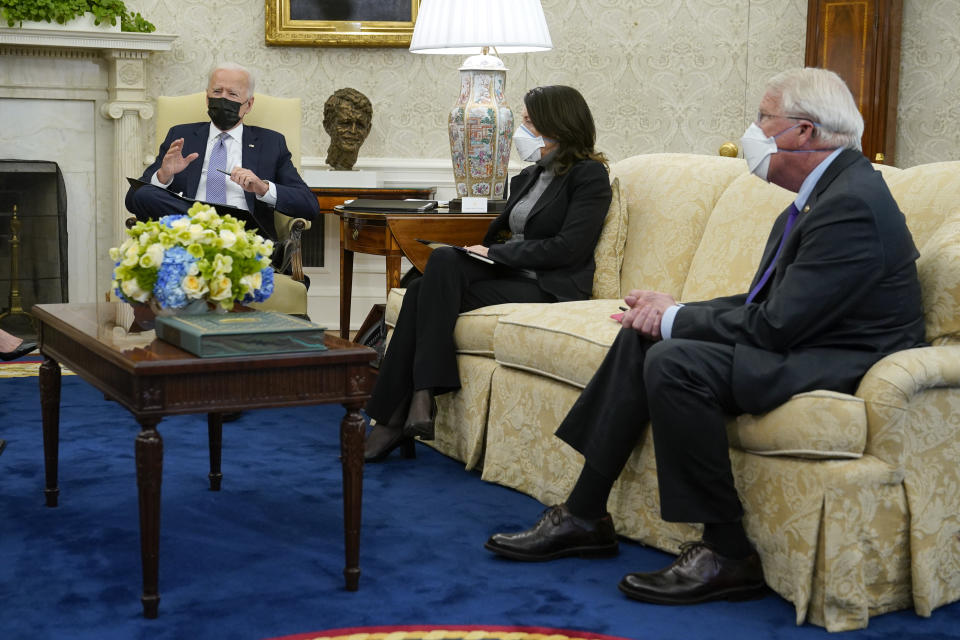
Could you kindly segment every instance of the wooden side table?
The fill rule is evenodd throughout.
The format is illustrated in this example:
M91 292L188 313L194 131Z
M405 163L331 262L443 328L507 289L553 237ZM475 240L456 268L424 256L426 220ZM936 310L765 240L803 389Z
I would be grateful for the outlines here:
M382 199L435 199L436 187L418 188L363 188L341 187L310 187L317 200L322 214L335 214L334 207L342 204L346 201L359 198ZM310 267L324 267L324 226L321 218L303 234L301 242L302 248L303 265Z
M340 217L340 336L346 338L349 334L354 252L386 256L386 292L399 285L401 259L406 256L413 265L422 271L426 264L431 249L415 240L420 238L460 245L480 244L491 221L498 214L473 214L451 213L440 210L435 213L351 212L335 206L335 213Z

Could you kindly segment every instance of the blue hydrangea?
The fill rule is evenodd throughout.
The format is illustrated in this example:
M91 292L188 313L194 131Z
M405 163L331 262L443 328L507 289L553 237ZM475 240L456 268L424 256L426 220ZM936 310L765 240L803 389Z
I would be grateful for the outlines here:
M114 290L114 294L121 300L128 303L132 303L123 293L120 287L119 280L117 286ZM119 267L121 261L117 261L114 265L114 272L118 266Z
M269 298L274 289L274 272L272 266L268 266L261 270L261 287L255 290L252 295L249 293L245 295L242 304L246 304L252 302L262 302Z
M172 228L174 222L181 219L189 219L189 216L181 214L170 214L172 215L167 215L160 218L159 222L168 228Z
M175 246L166 250L163 261L159 268L157 280L153 289L153 296L162 308L183 308L188 302L187 297L181 286L182 279L188 274L191 265L197 261L182 246ZM166 216L162 220L175 216Z

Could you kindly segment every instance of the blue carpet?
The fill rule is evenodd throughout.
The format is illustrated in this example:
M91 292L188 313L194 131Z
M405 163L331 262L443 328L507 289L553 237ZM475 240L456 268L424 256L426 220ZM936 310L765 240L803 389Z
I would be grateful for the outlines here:
M222 492L209 492L205 417L187 416L164 420L158 427L165 441L160 556L160 617L144 621L139 601L141 580L133 442L138 429L130 415L77 377L64 377L61 409L60 507L45 508L40 410L36 378L1 380L0 436L9 442L0 460L0 639L259 639L338 628L383 625L518 625L568 628L636 639L671 638L824 638L828 633L810 625L795 627L793 606L775 595L758 601L673 608L638 604L620 596L615 584L626 571L657 569L670 561L669 555L626 542L618 558L594 560L569 559L543 564L516 564L491 556L481 545L493 531L523 529L535 520L543 507L522 494L484 482L457 463L419 444L415 462L393 456L385 463L365 468L360 591L344 591L341 483L337 429L343 410L337 406L251 412L224 427ZM844 639L960 638L960 603L937 610L929 620L906 610L874 618L866 630L844 634Z

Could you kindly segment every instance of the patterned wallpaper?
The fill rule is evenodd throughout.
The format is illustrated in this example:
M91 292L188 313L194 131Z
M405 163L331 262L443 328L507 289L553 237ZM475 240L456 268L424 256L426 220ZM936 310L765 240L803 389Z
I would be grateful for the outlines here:
M902 42L897 134L898 166L907 167L930 162L960 159L960 0L904 0L904 27Z
M614 161L637 153L687 151L712 154L724 141L738 139L756 108L766 79L778 70L803 64L807 0L542 0L555 48L552 52L508 56L507 100L516 109L526 89L539 84L567 83L581 89L591 106L600 132L598 146ZM257 91L284 96L301 96L304 101L303 155L324 158L329 140L322 128L322 104L335 89L350 86L366 94L374 104L374 126L360 154L364 157L448 158L446 117L456 98L459 56L414 55L403 49L375 48L268 47L264 43L264 2L260 0L125 0L129 8L140 11L164 32L180 35L171 52L150 59L151 85L170 95L200 91L213 62L232 59L247 65L257 73ZM905 168L919 163L960 158L960 4L956 0L905 0L898 136L898 165ZM145 149L155 150L151 126L145 128Z

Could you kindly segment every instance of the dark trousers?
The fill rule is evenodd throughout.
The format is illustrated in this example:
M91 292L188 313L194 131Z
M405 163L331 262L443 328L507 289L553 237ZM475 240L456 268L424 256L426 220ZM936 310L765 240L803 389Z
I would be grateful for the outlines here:
M176 214L186 214L193 203L185 201L168 190L149 184L140 187L133 193L128 203L131 211L140 222L152 219L158 219L162 216ZM273 221L273 210L264 205L263 209L256 212L250 212L232 207L228 209L231 215L244 222L246 230L254 230L263 237L277 242L277 236Z
M485 263L448 248L438 248L432 252L422 277L413 281L407 289L390 343L380 367L376 384L366 408L367 414L381 424L387 423L394 412L417 390L430 389L436 394L459 389L461 385L457 368L454 329L459 313L490 305L511 302L555 302L555 297L541 289L535 279L522 276L510 268Z
M652 425L662 516L666 521L717 523L738 521L742 516L742 508L733 482L724 417L741 413L731 391L733 347L714 343L679 339L651 342L631 329L622 329L600 367L557 430L556 435L583 454L588 465L612 481L620 474L648 423Z
M192 204L179 198L168 190L152 185L143 185L132 194L132 212L139 221L155 220L166 215L185 214Z

